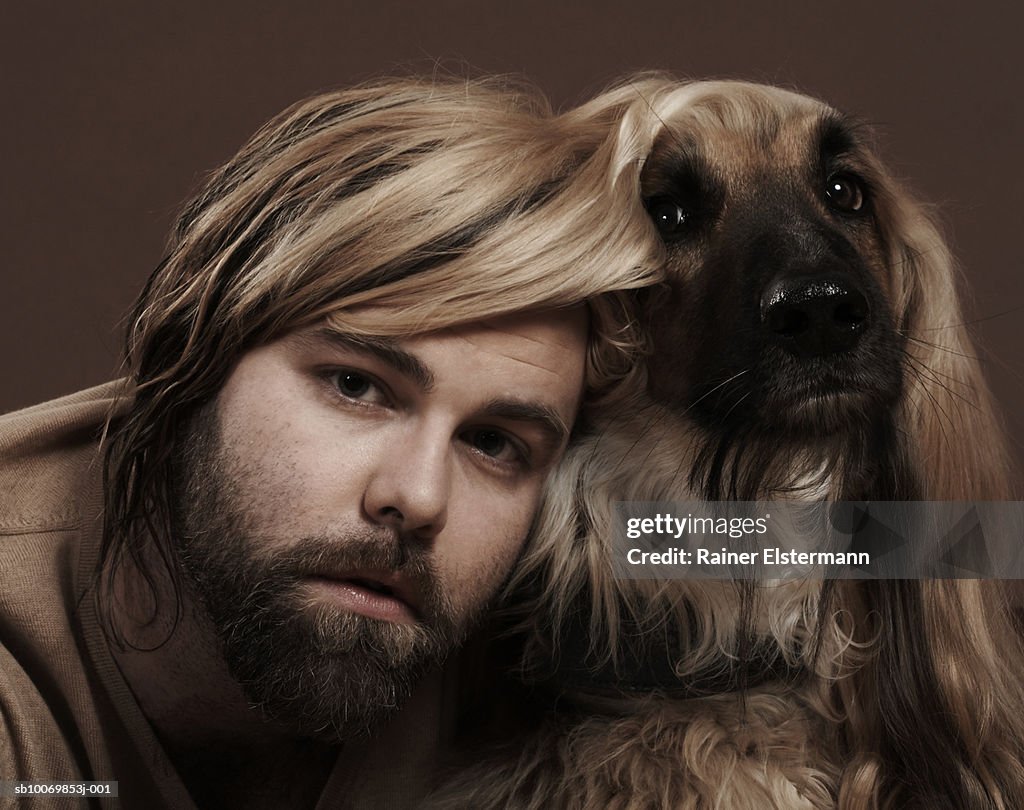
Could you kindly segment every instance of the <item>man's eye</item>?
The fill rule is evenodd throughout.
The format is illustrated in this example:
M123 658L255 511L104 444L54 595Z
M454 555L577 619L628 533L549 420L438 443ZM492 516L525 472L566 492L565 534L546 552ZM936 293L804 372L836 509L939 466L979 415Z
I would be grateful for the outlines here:
M508 463L526 462L526 453L510 437L501 431L493 429L482 428L468 431L464 436L464 440L475 449L484 455L497 461Z
M386 402L387 398L378 384L370 377L357 371L347 370L339 370L331 373L329 379L338 392L348 399L374 404L380 404Z

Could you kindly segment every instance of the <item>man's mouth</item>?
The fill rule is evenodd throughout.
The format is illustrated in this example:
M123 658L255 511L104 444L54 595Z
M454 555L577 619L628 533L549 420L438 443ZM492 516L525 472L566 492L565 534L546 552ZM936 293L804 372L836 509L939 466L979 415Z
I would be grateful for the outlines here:
M387 595L393 595L393 589L386 585L375 581L355 577L345 580L359 587L366 588L373 591Z
M308 581L313 587L341 609L380 620L406 623L416 623L420 621L413 594L407 583L394 574L386 573L380 574L359 572L351 574L311 576Z

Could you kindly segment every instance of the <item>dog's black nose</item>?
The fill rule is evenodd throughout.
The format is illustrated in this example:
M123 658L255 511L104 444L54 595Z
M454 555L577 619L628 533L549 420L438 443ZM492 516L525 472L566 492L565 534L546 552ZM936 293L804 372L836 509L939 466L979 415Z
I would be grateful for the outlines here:
M867 297L851 279L836 275L777 278L766 287L761 299L761 320L769 334L776 343L790 352L803 357L820 356L844 352L852 349L868 326L870 311Z

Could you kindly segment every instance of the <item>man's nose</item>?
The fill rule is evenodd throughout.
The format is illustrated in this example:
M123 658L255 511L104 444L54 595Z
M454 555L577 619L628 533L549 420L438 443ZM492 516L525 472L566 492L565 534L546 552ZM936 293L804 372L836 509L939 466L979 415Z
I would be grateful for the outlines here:
M447 517L451 478L450 442L417 433L384 454L371 475L364 497L364 509L371 520L404 533L412 534L425 539L433 539L444 527Z

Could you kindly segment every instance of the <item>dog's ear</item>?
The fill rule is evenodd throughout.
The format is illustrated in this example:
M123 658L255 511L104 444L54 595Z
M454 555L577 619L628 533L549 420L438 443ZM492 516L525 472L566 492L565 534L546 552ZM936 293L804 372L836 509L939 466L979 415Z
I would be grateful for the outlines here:
M856 585L883 628L876 661L853 676L849 685L861 691L862 715L851 714L850 734L865 736L851 746L880 753L889 780L919 797L939 793L950 806L981 806L974 796L1001 796L1000 806L1019 806L1024 796L1019 754L1024 728L1019 719L1021 646L1012 611L1000 583L972 580L892 581ZM1011 498L1011 476L1003 432L962 312L956 266L928 210L888 179L876 191L876 218L889 254L889 288L905 350L906 390L899 419L907 461L921 482L919 498L930 500L997 500Z
M966 325L958 291L958 274L955 263L929 212L892 181L879 191L878 223L889 251L890 283L900 331L905 341L907 389L900 422L906 432L910 460L921 481L921 498L932 500L996 500L1010 498L1010 469L1003 431Z

